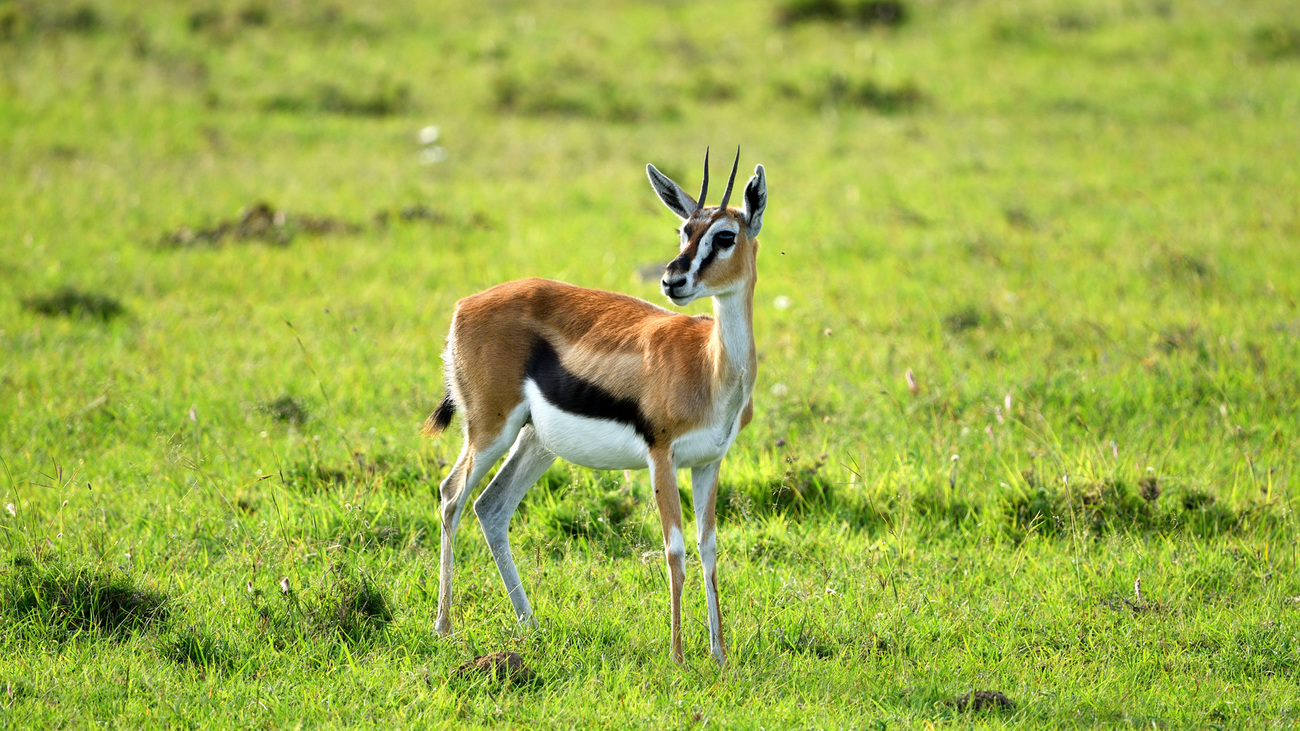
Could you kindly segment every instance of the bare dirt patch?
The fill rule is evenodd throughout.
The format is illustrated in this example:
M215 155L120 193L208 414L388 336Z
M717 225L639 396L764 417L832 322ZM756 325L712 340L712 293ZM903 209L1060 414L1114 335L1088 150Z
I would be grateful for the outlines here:
M523 659L518 653L511 651L500 651L494 653L478 656L461 664L450 672L449 679L462 681L489 678L496 681L520 685L530 685L538 682L539 678L536 673L526 666Z
M952 699L948 703L956 708L959 712L991 710L1014 710L1016 704L1001 692L986 690L972 690L967 693Z

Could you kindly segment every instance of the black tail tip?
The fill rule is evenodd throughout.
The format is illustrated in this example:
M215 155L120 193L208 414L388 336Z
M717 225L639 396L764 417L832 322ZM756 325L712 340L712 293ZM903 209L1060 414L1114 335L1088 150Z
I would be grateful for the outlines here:
M439 405L426 421L423 428L423 433L430 437L436 436L445 430L451 423L456 407L449 392Z

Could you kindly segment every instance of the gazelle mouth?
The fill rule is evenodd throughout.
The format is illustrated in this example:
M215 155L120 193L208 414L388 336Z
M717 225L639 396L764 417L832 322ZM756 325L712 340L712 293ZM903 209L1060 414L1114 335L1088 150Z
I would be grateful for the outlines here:
M673 288L666 286L662 286L661 288L664 295L677 306L683 306L690 303L696 298L693 293L682 293Z

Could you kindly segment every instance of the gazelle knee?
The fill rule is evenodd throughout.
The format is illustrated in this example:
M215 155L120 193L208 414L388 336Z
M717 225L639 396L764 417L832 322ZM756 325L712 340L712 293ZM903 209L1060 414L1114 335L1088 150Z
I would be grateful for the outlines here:
M455 518L457 512L458 502L458 493L450 489L445 482L440 492L441 501L440 510L442 520L445 525L450 525Z
M716 563L716 544L712 542L704 543L698 543L698 549L701 563L706 570L711 570Z
M668 538L665 545L665 551L666 557L670 565L674 567L684 567L685 561L685 548L683 536L679 527L673 526L670 530Z

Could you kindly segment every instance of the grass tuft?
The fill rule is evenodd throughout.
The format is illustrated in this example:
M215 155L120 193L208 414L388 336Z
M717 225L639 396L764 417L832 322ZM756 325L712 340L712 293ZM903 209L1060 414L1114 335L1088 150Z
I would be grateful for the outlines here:
M0 596L7 611L12 617L35 622L39 627L66 633L90 632L120 637L165 624L170 614L170 600L163 594L137 586L131 576L114 571L99 571L87 567L67 565L57 559L44 557L35 560L19 555L12 563L12 567L0 575Z
M285 394L273 400L259 404L257 410L271 417L274 421L287 424L300 425L305 424L310 415L310 407L301 399Z
M634 493L631 486L624 484L611 487L603 479L592 490L586 490L570 499L558 501L543 510L539 516L550 533L561 537L576 538L617 538L644 502Z
M907 82L891 85L872 78L855 78L838 71L819 76L805 76L795 80L776 81L775 88L778 97L800 102L815 109L857 108L869 110L882 114L895 114L915 110L928 100L925 94L915 83Z
M1257 26L1252 35L1252 47L1256 56L1266 60L1275 61L1300 58L1300 25L1293 25L1277 23Z
M803 23L816 22L834 23L848 21L864 27L878 26L895 27L904 24L908 18L907 6L897 0L858 0L854 3L841 0L788 0L777 7L776 16L778 25L787 26Z
M161 655L174 663L202 668L223 669L231 667L237 659L237 650L233 645L205 629L190 624L159 638L158 649Z
M637 122L652 118L666 118L674 113L671 106L651 107L621 84L601 71L572 63L564 63L555 68L500 73L492 81L493 104L499 112L532 117L565 117L623 123Z
M39 34L47 37L65 35L92 35L104 30L107 25L105 18L97 7L88 3L75 4L69 7L60 7L56 4L40 4L18 0L0 0L0 41L12 41L31 34Z
M948 333L956 335L978 328L986 322L986 315L973 305L967 305L944 316L942 320L943 327Z
M327 571L319 585L298 590L286 576L268 598L262 590L255 588L248 596L258 629L279 649L284 649L299 641L313 639L334 639L350 644L359 644L372 639L386 627L393 617L391 603L382 589L365 574L344 563L335 563Z
M835 508L836 500L833 483L821 473L828 460L828 455L823 454L814 460L792 457L786 459L787 468L777 474L746 475L737 480L722 482L719 487L717 510L721 516L740 517L749 513L761 516L777 514L802 515Z
M318 83L308 89L282 93L267 98L261 105L263 111L294 114L332 114L346 116L381 118L402 114L409 110L411 97L409 84L381 79L364 88L347 87L331 82Z
M31 297L22 300L22 304L25 309L45 316L72 317L97 320L107 322L126 314L126 309L118 299L107 295L84 291L71 286L63 286L51 294Z
M242 242L259 242L277 246L287 246L299 233L317 236L361 233L364 229L360 224L329 216L290 214L283 210L278 210L265 201L259 201L244 208L237 218L224 220L210 226L194 228L187 226L179 227L161 238L159 244L163 248L180 249L206 247L218 247L229 241Z
M394 457L387 455L372 456L358 451L350 462L325 464L313 459L293 463L280 469L279 473L283 484L297 491L309 494L332 490L341 487L358 487L379 488L406 493L431 485L432 477L424 464L410 462L408 458Z

